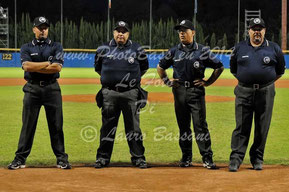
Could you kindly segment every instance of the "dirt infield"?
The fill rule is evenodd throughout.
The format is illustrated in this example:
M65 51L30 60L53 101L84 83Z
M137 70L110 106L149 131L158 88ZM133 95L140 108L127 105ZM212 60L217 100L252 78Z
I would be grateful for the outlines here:
M92 167L76 167L71 170L62 170L55 168L27 168L13 171L6 169L0 168L0 191L112 191L125 192L129 191L133 192L156 191L154 192L165 191L181 192L186 191L247 191L261 192L270 191L288 191L289 185L289 166L267 165L263 171L256 171L251 169L250 166L242 166L239 172L234 173L228 172L227 166L221 166L219 170L208 170L198 165L190 168L158 166L143 170L132 167L112 167L101 169L95 169Z
M98 78L83 78L79 79L69 78L62 78L64 79L59 79L59 83L62 85L85 84L100 84L100 79ZM172 93L162 93L150 92L148 100L151 102L173 102L173 97ZM63 95L63 101L66 102L66 101L71 102L95 102L95 98L94 100L95 95ZM26 81L22 78L0 78L0 86L9 86L24 85ZM219 79L211 86L235 86L238 82L234 79ZM227 97L215 96L207 95L206 97L206 101L209 102L221 102L232 101L235 99L232 97ZM158 86L163 85L163 84L160 79L143 79L142 81L142 85L153 85ZM281 88L289 88L289 80L278 80L276 83L276 87Z
M151 102L170 102L168 103L174 102L173 94L172 93L160 92L152 92L148 94L148 101ZM91 94L87 95L63 95L63 101L66 102L81 102L94 103L95 101L95 94ZM207 95L206 98L206 102L219 102L234 101L234 97L215 96Z
M79 78L81 79L73 78L61 78L58 80L61 85L81 84L100 84L100 79L98 78ZM22 78L0 78L0 86L9 86L24 85L26 81ZM238 83L236 79L219 79L211 86L234 86ZM163 84L160 79L142 79L142 85L159 85ZM285 80L281 79L283 80L278 80L275 84L277 88L289 88L289 80L287 79Z

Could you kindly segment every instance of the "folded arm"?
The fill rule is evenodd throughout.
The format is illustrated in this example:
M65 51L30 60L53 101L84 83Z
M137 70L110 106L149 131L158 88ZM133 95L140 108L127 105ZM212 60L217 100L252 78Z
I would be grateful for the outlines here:
M22 67L24 71L31 72L35 72L47 74L51 74L55 73L60 72L62 68L62 64L56 63L52 63L51 65L49 61L41 62L37 62L27 61L23 63Z

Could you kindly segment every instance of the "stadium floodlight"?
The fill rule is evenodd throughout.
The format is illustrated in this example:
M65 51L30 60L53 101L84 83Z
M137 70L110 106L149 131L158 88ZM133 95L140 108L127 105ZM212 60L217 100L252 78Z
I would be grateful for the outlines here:
M0 27L0 43L1 48L9 48L9 21L8 17L9 15L8 8L3 8L1 5L0 8L0 24L1 22Z
M0 17L6 19L7 18L7 14L4 13L4 8L0 6Z
M2 17L4 13L2 12L4 11L3 7L0 6L0 17Z

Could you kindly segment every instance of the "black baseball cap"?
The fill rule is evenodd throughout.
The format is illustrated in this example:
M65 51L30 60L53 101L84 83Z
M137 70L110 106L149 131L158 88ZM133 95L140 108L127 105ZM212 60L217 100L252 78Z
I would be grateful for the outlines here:
M46 17L41 16L40 17L36 17L33 22L33 27L37 27L43 24L46 24L49 28L50 26L48 19L44 18Z
M188 20L184 20L182 21L177 25L173 28L176 30L178 30L182 27L193 30L195 30L194 26L192 22Z
M249 28L253 28L254 26L258 26L258 25L262 27L262 28L266 28L265 25L265 23L263 19L261 18L252 18L249 23Z
M115 31L117 28L124 28L128 31L130 31L129 26L126 22L122 21L118 21L117 23L116 21L116 24L114 28Z

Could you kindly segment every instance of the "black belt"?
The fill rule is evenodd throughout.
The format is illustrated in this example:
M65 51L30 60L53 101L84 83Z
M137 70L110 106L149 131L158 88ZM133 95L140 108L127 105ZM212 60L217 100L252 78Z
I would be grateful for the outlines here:
M274 81L264 84L248 84L240 82L238 82L239 85L243 87L251 88L255 90L257 90L268 86L272 84L273 83L275 82Z
M189 87L187 88L192 87L196 87L194 84L194 82L184 81L177 81L177 83L185 87Z
M28 83L33 84L40 85L38 86L43 87L54 83L58 80L54 79L53 80L47 81L32 80L29 80Z
M137 87L133 87L127 86L129 87L124 87L110 86L103 86L103 88L107 88L107 89L116 91L117 92L124 92L134 89L138 88Z

